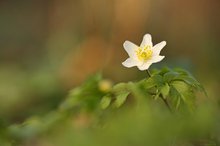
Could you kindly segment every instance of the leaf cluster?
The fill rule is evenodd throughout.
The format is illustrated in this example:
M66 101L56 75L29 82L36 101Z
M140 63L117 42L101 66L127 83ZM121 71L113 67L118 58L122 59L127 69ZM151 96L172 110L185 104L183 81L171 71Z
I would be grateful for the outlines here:
M131 92L136 98L152 98L156 100L161 99L163 100L170 110L178 110L181 106L190 110L191 112L195 108L196 92L201 91L206 95L205 91L201 84L188 72L182 69L174 69L164 68L160 70L154 70L152 74L149 77L138 82L120 83L115 85L109 93L102 98L101 103L102 108L104 109L111 105L112 102L114 107L119 107L125 103L128 96Z

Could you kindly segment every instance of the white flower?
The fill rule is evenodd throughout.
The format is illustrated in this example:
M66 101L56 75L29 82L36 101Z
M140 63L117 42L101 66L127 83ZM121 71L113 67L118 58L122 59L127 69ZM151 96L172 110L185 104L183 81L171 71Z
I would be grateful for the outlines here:
M125 49L129 56L129 58L122 63L124 66L129 68L132 67L137 66L139 70L147 70L150 66L152 63L156 63L159 62L164 59L165 56L159 56L160 52L162 49L166 44L165 40L153 46L151 34L146 34L145 36L144 34L143 40L140 46L138 46L133 43L129 41L125 41L123 45Z

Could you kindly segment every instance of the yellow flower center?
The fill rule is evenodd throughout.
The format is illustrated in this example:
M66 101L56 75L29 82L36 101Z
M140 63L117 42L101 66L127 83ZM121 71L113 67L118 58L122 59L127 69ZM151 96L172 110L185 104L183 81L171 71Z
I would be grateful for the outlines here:
M150 46L146 46L143 48L139 47L136 51L137 58L141 61L146 61L151 58L153 53Z

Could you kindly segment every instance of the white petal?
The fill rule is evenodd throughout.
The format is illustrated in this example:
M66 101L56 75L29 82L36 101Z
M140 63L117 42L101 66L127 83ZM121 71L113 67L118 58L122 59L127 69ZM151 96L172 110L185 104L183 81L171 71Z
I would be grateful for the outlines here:
M166 41L163 41L159 43L154 46L152 50L153 50L153 55L159 55L160 53L160 52L166 44Z
M147 70L150 66L152 63L153 62L148 62L150 61L147 62L140 66L138 66L138 69L144 71L142 70Z
M129 58L123 62L122 61L122 65L129 68L132 67L136 66L140 63L136 61L131 58Z
M143 48L144 46L148 46L152 47L153 46L152 42L152 38L150 34L145 34L143 38L142 42L140 46Z
M123 45L125 50L126 50L127 54L128 52L129 57L134 58L136 58L137 57L135 53L135 52L138 48L138 46L133 43L129 41L125 41Z
M154 63L159 62L164 59L165 56L155 56L151 58L150 62Z

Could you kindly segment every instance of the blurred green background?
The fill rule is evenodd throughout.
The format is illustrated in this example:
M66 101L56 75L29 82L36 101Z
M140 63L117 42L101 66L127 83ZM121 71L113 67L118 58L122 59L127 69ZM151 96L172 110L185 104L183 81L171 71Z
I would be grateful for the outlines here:
M20 122L32 115L41 115L56 108L62 100L63 101L69 90L83 82L91 74L101 71L105 77L109 78L116 83L120 81L138 80L146 76L146 73L140 72L136 68L128 69L120 64L128 57L122 45L125 40L129 40L134 42L139 45L144 34L148 33L152 34L154 44L158 43L164 40L167 41L167 45L161 53L166 56L163 62L152 66L151 68L160 68L161 66L180 67L187 69L203 84L207 91L211 100L217 100L218 96L217 92L220 86L220 69L219 65L220 59L220 18L220 0L186 0L182 1L170 0L90 0L22 0L18 1L12 0L0 0L0 117L9 123Z

